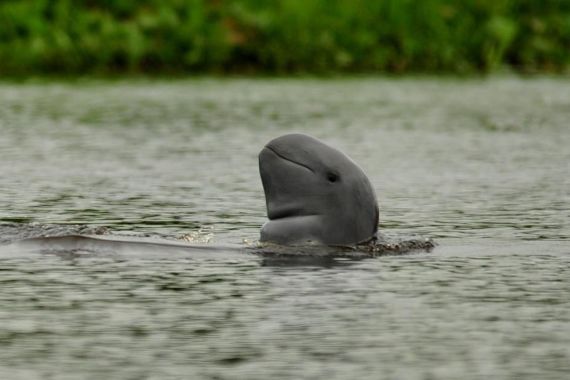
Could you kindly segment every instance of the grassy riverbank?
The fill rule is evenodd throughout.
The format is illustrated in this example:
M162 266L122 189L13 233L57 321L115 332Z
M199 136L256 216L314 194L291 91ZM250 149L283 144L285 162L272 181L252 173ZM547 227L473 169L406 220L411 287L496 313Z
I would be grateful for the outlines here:
M376 1L285 0L269 2L258 0L211 1L205 0L134 0L77 2L70 0L14 0L0 4L0 75L85 74L104 74L266 73L270 74L379 72L386 73L426 72L431 73L477 73L509 68L515 71L553 73L569 71L570 65L570 2L549 0L539 2L532 0L467 0L460 3L448 0L388 0Z

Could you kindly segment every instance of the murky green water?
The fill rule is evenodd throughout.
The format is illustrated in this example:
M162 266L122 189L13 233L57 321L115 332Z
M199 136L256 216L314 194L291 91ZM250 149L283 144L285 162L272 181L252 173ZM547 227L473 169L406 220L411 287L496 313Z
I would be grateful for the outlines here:
M257 154L265 142L283 133L298 131L312 134L349 153L368 173L380 199L381 229L394 236L430 236L441 244L431 253L356 261L334 260L319 264L273 261L240 252L218 252L211 255L139 255L135 252L106 255L20 255L16 248L3 248L0 260L0 379L176 379L180 378L245 379L293 378L328 379L564 379L570 371L570 80L560 79L454 81L424 79L390 80L369 78L350 80L210 80L57 84L0 84L0 222L106 226L116 233L147 233L177 237L187 234L216 246L257 240L259 227L265 220L264 199L257 169ZM0 241L11 241L6 231Z

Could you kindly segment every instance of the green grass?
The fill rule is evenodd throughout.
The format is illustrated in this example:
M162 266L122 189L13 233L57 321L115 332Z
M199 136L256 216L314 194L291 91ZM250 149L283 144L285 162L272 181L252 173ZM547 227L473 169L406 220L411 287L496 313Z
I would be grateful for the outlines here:
M138 0L0 0L0 75L54 74L65 75L101 74L105 75L124 74L251 73L344 73L367 72L400 73L477 73L506 68L524 72L566 72L570 67L570 1L562 0L377 0Z

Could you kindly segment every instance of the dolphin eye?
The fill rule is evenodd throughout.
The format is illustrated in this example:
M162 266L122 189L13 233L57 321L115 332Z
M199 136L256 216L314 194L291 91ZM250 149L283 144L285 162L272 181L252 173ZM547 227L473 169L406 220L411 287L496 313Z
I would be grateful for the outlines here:
M329 172L328 174L327 172L327 180L332 183L336 182L339 178L337 174Z

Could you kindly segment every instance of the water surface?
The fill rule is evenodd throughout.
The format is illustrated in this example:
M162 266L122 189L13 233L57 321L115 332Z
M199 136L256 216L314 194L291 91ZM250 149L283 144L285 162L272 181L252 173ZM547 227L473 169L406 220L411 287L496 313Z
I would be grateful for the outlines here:
M368 174L379 197L381 230L390 235L434 237L441 245L432 252L355 261L337 259L315 262L279 261L237 251L221 251L211 255L174 254L138 255L136 250L105 254L23 255L16 246L2 246L0 264L0 377L13 379L142 378L206 378L457 379L499 378L562 379L570 372L570 168L570 81L564 79L400 80L367 78L346 80L212 80L1 84L0 89L0 222L55 226L81 225L90 228L105 227L115 234L144 234L190 240L220 246L255 241L265 217L264 199L257 169L257 153L269 139L288 132L309 132L348 153ZM0 242L11 242L15 236L4 227Z

